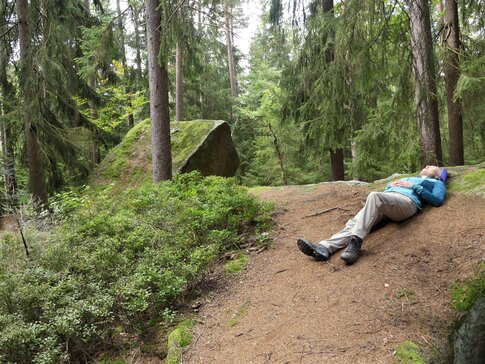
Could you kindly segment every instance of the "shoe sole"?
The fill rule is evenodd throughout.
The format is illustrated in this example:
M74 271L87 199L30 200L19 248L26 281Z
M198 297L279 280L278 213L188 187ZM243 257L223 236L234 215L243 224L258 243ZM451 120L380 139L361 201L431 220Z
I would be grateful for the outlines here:
M297 245L301 252L302 252L306 255L312 257L318 261L327 261L328 258L316 252L309 244L309 243L301 239L297 239Z
M358 257L354 259L353 259L349 257L349 258L342 255L340 258L341 259L346 262L347 265L351 265L357 261L358 259Z

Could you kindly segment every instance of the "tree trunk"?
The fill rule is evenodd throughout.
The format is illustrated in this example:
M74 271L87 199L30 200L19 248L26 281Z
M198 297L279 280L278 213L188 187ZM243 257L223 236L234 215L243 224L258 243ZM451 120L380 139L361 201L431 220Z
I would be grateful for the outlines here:
M39 211L47 207L48 202L46 185L44 173L44 164L39 137L40 137L38 128L33 119L32 101L35 96L29 95L30 91L26 88L26 74L31 72L30 51L30 42L28 16L28 0L17 0L16 6L18 22L19 46L21 73L19 79L20 88L23 101L23 117L26 140L27 162L29 170L29 183L35 210Z
M2 144L4 174L5 202L5 206L7 210L11 210L16 207L17 201L16 194L17 188L14 152L12 144L12 138L9 125L8 127L5 123L2 123L0 131L0 140ZM2 104L2 115L4 115L4 110Z
M344 157L343 149L339 148L334 151L331 151L330 154L331 167L332 175L332 180L336 181L345 179Z
M443 42L446 48L443 66L445 77L446 95L447 99L448 117L449 141L449 165L464 165L463 126L461 102L453 99L453 97L460 74L459 56L460 52L460 42L458 12L456 0L445 0L445 22L443 30Z
M282 152L281 152L277 137L273 130L272 129L271 123L268 122L268 127L271 134L273 138L273 142L278 160L280 165L281 173L281 175L284 185L288 185L288 180L285 168L284 167L284 160Z
M351 152L352 164L354 167L352 176L353 180L360 180L360 178L356 170L355 165L356 167L357 151L357 142L354 140L352 140L351 143Z
M16 205L16 194L17 186L15 168L15 162L12 137L10 127L6 122L2 122L0 129L0 140L2 144L4 176L5 200L5 208L10 212ZM6 38L0 40L0 82L2 101L0 106L1 115L4 116L9 113L11 109L8 102L13 99L13 90L11 85L8 81L7 74L8 55ZM0 32L3 34L6 30L5 13L0 14L0 23L1 21Z
M91 166L93 170L100 163L101 159L101 154L99 144L99 137L97 132L95 128L94 128L92 136L91 153ZM98 114L95 103L88 99L88 105L90 109L90 117L93 121L98 118ZM96 78L92 75L88 77L87 83L89 87L95 92L96 86ZM84 0L84 5L87 13L91 15L90 4L90 0Z
M340 148L335 150L330 150L330 159L332 175L332 180L345 180L344 156L343 149ZM333 0L322 0L322 9L324 13L330 13L333 17ZM332 44L328 46L325 55L327 64L329 64L334 61L334 49ZM329 36L333 38L334 36L333 32L330 32Z
M140 27L139 20L139 9L135 6L131 6L134 25L135 45L135 52L136 50L135 60L137 67L137 86L140 87L142 78L143 78L142 71L141 49L141 45L139 27Z
M117 25L120 38L121 59L123 68L124 76L125 79L129 80L129 74L127 64L125 45L125 41L123 25L123 17L121 11L120 4L120 0L116 0L117 12ZM125 85L125 92L127 96L127 103L129 108L132 109L132 105L129 87ZM134 126L134 118L132 112L128 116L128 125L130 128Z
M233 42L232 19L232 13L226 0L224 4L225 22L226 38L228 58L228 65L232 102L231 114L231 118L234 122L234 120L236 109L237 85L236 65L235 64L233 48Z
M183 60L183 56L182 47L180 43L178 43L176 49L176 121L183 120L184 116L183 103L184 88L183 87L183 70L182 66Z
M176 121L183 120L184 116L184 104L183 100L184 96L183 73L183 45L178 41L176 48L176 61L175 65L176 71L176 101L175 99L176 107ZM181 19L183 20L184 15L183 8L183 0L180 0L178 3L179 8L178 12Z
M160 38L161 18L160 12L157 8L159 4L159 0L147 0L146 11L148 66L150 97L150 111L152 135L152 160L153 178L154 182L171 179L172 175L172 164L170 134L169 106L168 97L168 77L165 60L161 60L161 66L158 62L158 56L160 49L161 42Z
M440 135L439 122L438 103L436 95L436 89L430 19L429 5L427 0L407 0L409 7L409 11L411 38L411 48L413 59L413 68L415 80L415 93L417 118L420 134L420 142L422 150L422 164L442 165L442 153Z

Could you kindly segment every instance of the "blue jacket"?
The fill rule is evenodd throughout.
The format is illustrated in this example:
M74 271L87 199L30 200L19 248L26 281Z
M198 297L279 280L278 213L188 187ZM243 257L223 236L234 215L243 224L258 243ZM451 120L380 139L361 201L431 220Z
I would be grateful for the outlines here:
M412 188L398 187L392 187L389 183L386 187L384 192L396 192L410 197L419 209L421 209L423 203L428 203L436 207L442 205L446 196L446 186L442 181L431 178L410 177L401 179L403 180L413 182Z

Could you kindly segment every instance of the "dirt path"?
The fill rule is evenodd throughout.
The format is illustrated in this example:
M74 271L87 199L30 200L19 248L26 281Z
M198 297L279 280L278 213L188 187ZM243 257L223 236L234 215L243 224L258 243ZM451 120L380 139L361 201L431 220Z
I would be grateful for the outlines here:
M183 357L183 363L393 363L396 359L393 353L397 346L406 340L414 341L428 352L440 352L448 339L449 327L457 316L450 304L450 285L457 280L462 280L478 271L485 246L485 200L460 195L450 196L443 207L431 208L401 224L391 223L372 233L364 243L362 256L354 266L346 266L336 253L328 262L318 262L300 253L295 244L297 238L303 236L316 242L341 229L347 220L362 207L367 192L367 188L328 184L312 187L293 187L266 190L259 193L260 198L275 202L279 210L276 219L278 224L272 235L274 243L272 248L252 257L247 270L222 289L212 293L201 310L198 323L195 328L195 342ZM339 207L316 216L305 216Z

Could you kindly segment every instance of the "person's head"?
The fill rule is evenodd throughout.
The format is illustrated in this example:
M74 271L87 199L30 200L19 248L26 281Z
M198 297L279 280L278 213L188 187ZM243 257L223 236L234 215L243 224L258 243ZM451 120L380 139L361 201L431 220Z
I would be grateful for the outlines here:
M439 179L440 172L440 168L436 166L430 165L426 165L422 170L420 173L420 176L423 177L429 177L437 179Z

